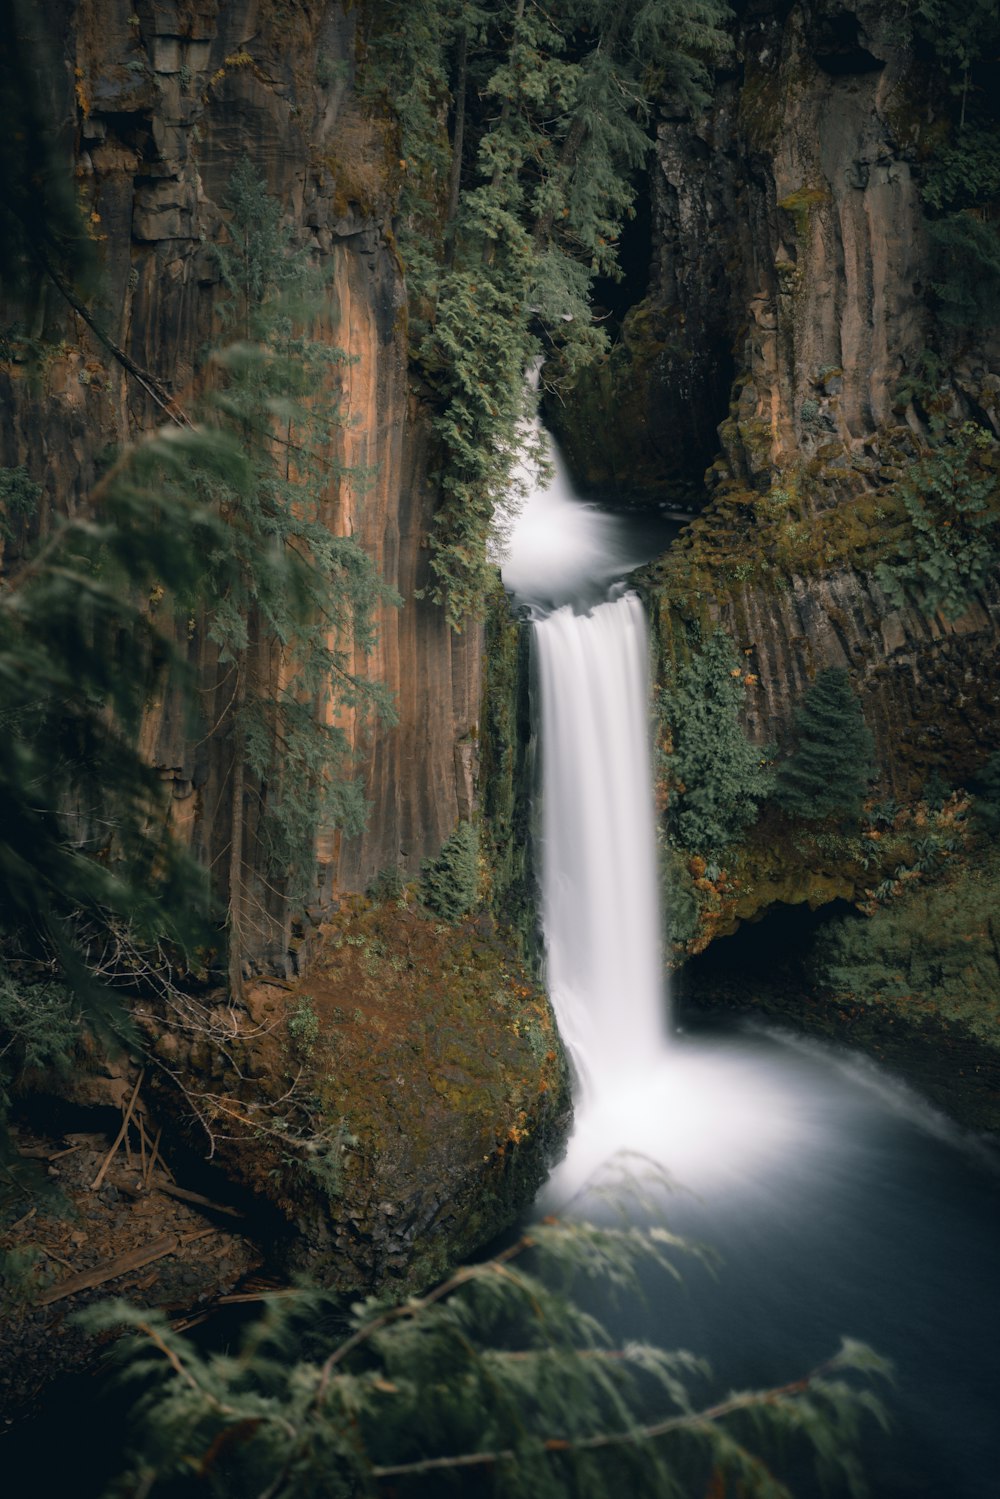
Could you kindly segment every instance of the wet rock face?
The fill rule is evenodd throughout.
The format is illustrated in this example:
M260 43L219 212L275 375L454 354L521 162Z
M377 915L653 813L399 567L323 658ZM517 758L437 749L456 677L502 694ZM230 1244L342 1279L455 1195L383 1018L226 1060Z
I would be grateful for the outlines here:
M876 743L876 757L887 791L904 799L915 796L934 770L950 782L971 776L996 740L1000 708L1000 685L991 666L1000 643L1000 592L994 586L954 621L913 607L893 608L874 578L860 571L837 569L818 577L791 576L787 587L773 594L748 585L721 601L717 618L731 638L750 652L757 679L747 699L747 728L756 743L773 743L785 738L794 710L818 672L834 666L851 672Z
M456 749L475 738L480 691L480 636L453 636L439 609L416 599L428 565L424 543L433 507L423 413L407 392L405 287L391 232L396 156L387 124L363 117L352 96L357 9L326 0L288 6L270 0L67 0L52 46L63 49L56 115L72 150L79 189L105 271L93 313L113 343L153 379L145 383L125 370L49 286L31 335L42 342L41 379L34 379L18 343L0 365L0 464L26 467L43 488L37 530L82 506L112 451L163 418L165 403L196 397L207 351L219 340L219 269L212 247L225 232L225 196L233 168L245 155L283 205L294 242L313 251L331 283L333 314L316 334L347 352L326 393L345 419L325 456L330 465L365 468L364 482L331 481L327 497L329 527L358 535L404 600L404 608L385 610L369 670L395 693L399 724L356 733L371 812L367 833L348 842L333 833L320 838L321 880L311 903L314 917L328 907L332 887L358 888L386 865L415 874L423 857L436 851L470 801L471 761ZM173 791L176 822L206 865L219 866L229 842L226 747L204 741L228 701L213 643L196 627L187 648L207 687L194 732L172 702L153 704L144 744ZM270 904L255 957L264 968L287 968L293 914L280 899Z
M732 279L737 298L750 313L741 362L746 374L736 405L736 433L724 435L730 455L754 479L793 454L810 456L832 440L854 450L890 415L895 386L927 342L926 316L922 295L928 263L918 193L911 165L913 140L903 140L898 113L907 93L906 57L893 47L876 7L859 7L857 14L823 4L794 7L780 27L775 17L748 24L744 37L745 77L734 120L743 179L738 201L739 268Z

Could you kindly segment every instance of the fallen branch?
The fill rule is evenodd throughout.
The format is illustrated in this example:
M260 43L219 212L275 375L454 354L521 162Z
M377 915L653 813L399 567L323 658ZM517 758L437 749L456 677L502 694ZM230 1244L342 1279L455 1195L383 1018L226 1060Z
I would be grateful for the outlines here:
M143 1179L144 1185L148 1188L157 1160L162 1132L162 1126L158 1128L155 1139L152 1146L151 1154L147 1163Z
M33 1218L37 1212L37 1207L33 1206L24 1214L3 1230L2 1236L5 1237L11 1234Z
M144 1197L147 1192L158 1192L185 1203L204 1208L223 1215L243 1219L245 1215L233 1207L218 1203L198 1193L178 1187L162 1178L152 1182L147 1181L143 1188L135 1188L123 1183L121 1188L128 1196L138 1199Z
M212 1233L215 1229L207 1228L185 1236L169 1235L69 1278L43 1292L37 1299L36 1305L46 1306L82 1291L93 1288L176 1252L180 1248Z
M94 1180L91 1184L91 1190L96 1191L101 1185L115 1155L126 1133L138 1096L140 1086L144 1078L145 1070L144 1067L140 1072L125 1112L121 1126L110 1151L103 1162Z
M75 1267L72 1263L55 1252L44 1244L39 1244L38 1247L46 1257L62 1265L71 1271L75 1271Z
M154 1189L183 1202L208 1209L227 1216L243 1219L245 1215L238 1210L230 1206L218 1203L196 1192L191 1191L161 1180L155 1183Z

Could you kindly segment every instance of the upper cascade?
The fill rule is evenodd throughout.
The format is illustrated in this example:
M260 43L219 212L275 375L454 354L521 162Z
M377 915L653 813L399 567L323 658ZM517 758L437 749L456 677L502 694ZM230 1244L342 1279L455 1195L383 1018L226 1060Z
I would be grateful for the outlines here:
M621 520L576 495L565 461L538 416L523 424L523 441L511 488L516 497L509 510L497 518L494 547L506 588L536 615L569 604L586 609L607 597L610 586L648 558L648 549L637 543Z

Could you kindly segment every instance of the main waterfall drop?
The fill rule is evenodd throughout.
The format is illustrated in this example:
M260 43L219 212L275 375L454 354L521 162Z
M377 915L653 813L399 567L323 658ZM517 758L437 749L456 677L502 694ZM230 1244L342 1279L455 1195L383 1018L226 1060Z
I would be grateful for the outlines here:
M668 1038L650 746L648 636L643 607L637 595L617 579L645 558L617 519L575 497L560 454L547 442L546 476L525 466L521 479L528 498L512 529L503 566L505 585L532 616L541 748L540 831L541 908L549 992L575 1075L577 1127L572 1155L577 1158L588 1134L608 1135L598 1122L632 1104L663 1065ZM617 1124L611 1149L623 1141Z
M660 1061L666 1039L648 722L647 636L643 607L633 591L579 614L567 603L534 624L542 726L542 920L546 936L548 985L562 1034L578 1078L578 1107L583 1113L635 1085Z
M525 472L528 500L511 533L504 582L533 621L533 708L542 764L536 815L548 986L576 1077L575 1130L535 1212L635 1223L712 1246L724 1265L716 1279L701 1265L687 1265L682 1286L658 1283L639 1303L624 1297L613 1336L697 1348L716 1368L707 1403L734 1388L779 1384L826 1356L844 1334L863 1338L897 1364L901 1377L892 1399L893 1441L872 1434L863 1456L872 1492L889 1499L948 1493L950 1499L982 1499L995 1493L999 1461L994 1404L1000 1377L1000 1315L996 1271L1000 1242L996 1160L870 1063L772 1031L721 1026L667 1035L650 752L647 630L640 601L623 580L657 543L574 496L558 454L550 454L551 478Z
M540 465L523 461L519 484L527 499L510 523L502 568L505 586L532 621L536 719L541 761L540 805L536 809L547 986L575 1076L575 1126L566 1158L553 1176L547 1195L549 1206L559 1207L612 1159L625 1153L643 1154L700 1191L744 1178L752 1163L807 1133L798 1095L781 1090L740 1052L669 1040L651 758L647 630L642 603L624 580L629 572L665 546L668 527L610 514L576 496L562 457L538 424L533 434L545 457Z

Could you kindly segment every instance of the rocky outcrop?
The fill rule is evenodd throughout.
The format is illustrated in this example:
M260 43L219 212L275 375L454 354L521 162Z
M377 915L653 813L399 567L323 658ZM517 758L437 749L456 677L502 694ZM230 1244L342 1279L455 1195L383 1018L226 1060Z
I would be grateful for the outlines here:
M736 645L750 679L746 689L745 725L752 740L763 747L787 742L792 715L816 673L832 666L850 671L876 744L876 759L883 791L901 800L913 799L935 771L949 783L968 782L992 750L1000 746L1000 687L992 668L1000 640L1000 590L993 584L956 619L920 608L918 598L904 608L890 602L875 577L860 568L835 567L810 573L786 572L777 587L748 566L749 579L725 577L699 603L706 626L719 625ZM681 649L692 599L668 560L647 570L646 578L665 661Z
M199 1154L208 1148L225 1175L279 1212L286 1222L280 1260L344 1291L421 1288L500 1232L530 1203L564 1137L569 1117L568 1073L548 1002L487 914L444 924L402 893L377 905L359 897L348 900L329 924L308 976L293 983L264 982L248 992L248 1013L173 1004L169 1029L156 1006L141 1007L140 1020L150 1031L156 1062L150 1086L157 1105Z
M48 284L35 326L7 334L1 376L0 464L25 467L43 489L37 520L22 544L82 506L113 451L198 395L207 351L218 338L219 269L212 247L224 233L225 195L234 167L245 155L282 204L293 241L311 251L325 273L333 313L316 335L345 351L325 393L343 420L323 458L335 475L325 497L329 526L360 539L404 604L381 613L376 650L366 667L394 696L399 723L352 729L371 812L366 833L351 839L319 832L320 882L307 904L319 920L335 888L358 889L387 865L414 874L423 856L435 852L474 798L475 741L480 699L481 632L453 635L438 608L418 598L427 568L425 540L434 502L426 424L408 386L405 285L390 226L397 165L389 122L362 115L352 94L358 11L330 0L289 7L266 0L81 0L63 6L61 94L52 107L72 148L75 175L104 271L92 312L103 342ZM204 687L194 729L171 700L152 704L144 744L172 790L175 821L207 867L223 868L230 839L228 747L210 735L229 701L213 643L196 623L184 645ZM265 968L287 970L297 911L267 895L253 956ZM6 557L16 567L19 546Z

